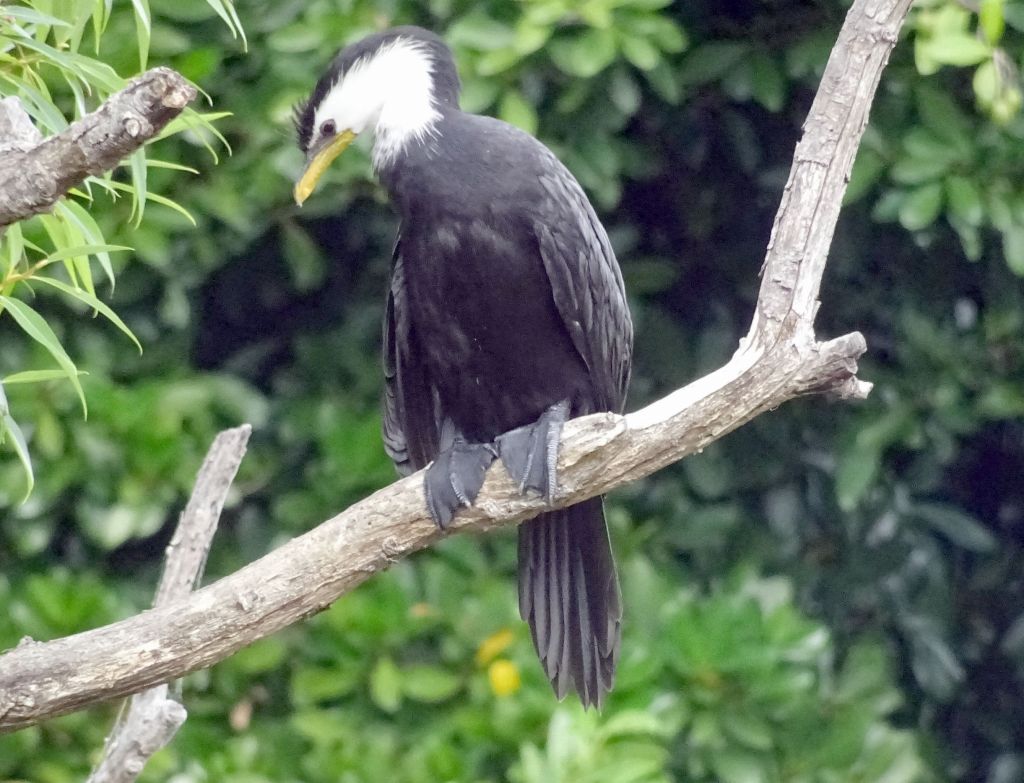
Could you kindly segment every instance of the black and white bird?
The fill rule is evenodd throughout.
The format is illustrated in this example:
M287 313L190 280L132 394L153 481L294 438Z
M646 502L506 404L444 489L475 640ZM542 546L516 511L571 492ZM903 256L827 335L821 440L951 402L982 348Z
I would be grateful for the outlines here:
M426 467L426 501L434 519L443 529L459 507L473 503L491 461L499 457L523 491L537 491L551 499L555 489L557 449L561 426L569 417L623 408L631 369L632 325L620 270L607 236L579 183L550 151L530 135L502 121L459 110L460 83L451 51L437 35L417 27L399 27L368 37L341 50L296 114L297 137L308 162L294 193L301 205L331 162L361 133L373 134L372 165L401 216L384 324L384 444L402 474ZM529 520L519 527L519 605L544 668L559 699L573 686L584 705L600 705L612 685L620 646L621 598L600 496Z

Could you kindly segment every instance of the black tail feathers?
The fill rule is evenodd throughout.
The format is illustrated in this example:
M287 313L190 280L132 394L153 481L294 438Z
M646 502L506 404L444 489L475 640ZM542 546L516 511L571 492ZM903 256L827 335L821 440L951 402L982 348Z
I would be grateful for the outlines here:
M559 699L565 696L571 685L577 692L583 705L601 707L605 694L612 688L620 644L622 610L618 580L604 516L602 498L597 497L568 508L544 514L521 525L519 529L519 603L521 616L529 624L534 644L546 673Z

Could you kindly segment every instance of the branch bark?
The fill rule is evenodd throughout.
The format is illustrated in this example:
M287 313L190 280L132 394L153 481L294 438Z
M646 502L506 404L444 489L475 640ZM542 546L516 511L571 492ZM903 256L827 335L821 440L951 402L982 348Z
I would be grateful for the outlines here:
M871 386L856 379L856 361L866 348L863 337L856 332L823 343L815 339L813 327L818 291L843 194L879 78L912 0L855 0L829 61L805 126L770 240L759 299L751 328L728 365L631 415L597 414L569 422L564 429L559 460L560 483L554 505L565 506L633 481L700 449L763 412L803 394L830 392L842 398L865 398ZM249 644L320 610L396 560L436 542L441 536L426 513L421 472L391 485L237 572L181 600L112 625L43 644L24 645L0 657L0 731L14 729L171 680L213 664ZM521 521L544 509L541 499L521 497L502 467L491 468L476 505L457 516L453 531L484 530Z
M168 605L189 595L201 579L211 544L232 482L243 459L252 427L244 425L219 434L210 448L198 475L195 486L166 552L164 571L154 599L154 608ZM149 758L158 750L168 744L188 716L181 702L168 697L168 684L161 684L132 697L126 712L119 718L105 745L103 758L86 783L131 783L138 777Z
M124 89L110 97L100 108L75 122L62 132L26 148L24 143L7 145L0 153L0 229L35 214L49 210L60 197L87 177L107 171L155 136L195 98L196 90L178 72L160 66L150 70L130 82ZM5 101L0 114L0 130L7 126L16 131L24 126L24 119L15 113L13 102Z

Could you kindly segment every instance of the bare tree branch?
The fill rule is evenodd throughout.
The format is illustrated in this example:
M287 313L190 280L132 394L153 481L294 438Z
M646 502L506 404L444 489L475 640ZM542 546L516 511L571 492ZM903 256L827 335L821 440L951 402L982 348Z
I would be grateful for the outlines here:
M18 98L12 96L0 100L0 154L12 151L27 151L41 142L43 137L21 104Z
M561 442L557 506L566 506L648 474L704 447L762 412L801 395L828 391L845 398L864 398L871 386L856 379L856 361L866 348L858 332L820 343L812 331L819 287L842 196L878 81L912 0L855 0L829 61L797 151L767 253L761 290L751 329L731 361L719 370L626 417L601 413L567 423ZM20 646L0 658L0 730L9 730L143 689L211 665L251 643L320 610L400 557L433 544L441 537L424 508L422 472L391 485L239 571L172 604L105 627L46 643ZM510 525L544 509L541 499L521 497L502 467L492 468L475 506L458 515L453 528L460 532Z
M0 228L35 214L49 210L59 198L90 175L95 175L110 169L156 135L196 97L196 90L179 73L161 66L148 71L130 82L124 89L110 97L100 108L75 122L64 131L26 149L23 144L7 146L0 156ZM0 131L8 124L16 129L24 124L22 118L14 119L14 101L6 102L0 115Z
M154 607L164 606L187 597L200 581L225 501L244 454L252 426L244 425L220 433L211 446L197 477L196 484L165 554L165 567L154 601ZM168 697L168 684L162 684L133 696L126 711L117 722L105 745L103 758L86 783L131 783L138 777L149 758L158 750L168 744L187 717L186 709L177 700Z

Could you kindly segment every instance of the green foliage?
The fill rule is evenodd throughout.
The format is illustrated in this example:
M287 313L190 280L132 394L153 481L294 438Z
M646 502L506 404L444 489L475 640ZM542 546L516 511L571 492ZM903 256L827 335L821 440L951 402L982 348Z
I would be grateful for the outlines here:
M1022 167L1020 140L1024 131L1020 77L1009 46L1018 46L1024 22L1017 5L994 0L982 3L976 15L954 0L933 0L917 4L910 23L914 33L914 54L917 71L926 76L937 74L943 66L973 67L973 97L984 118L963 105L955 91L943 89L926 80L914 86L912 103L903 95L884 105L893 110L897 99L902 105L894 112L875 110L877 134L869 136L859 158L849 202L860 195L867 183L888 174L887 189L875 205L874 218L880 221L896 220L926 245L937 241L936 223L942 216L956 233L967 258L977 262L985 251L985 231L993 231L1000 237L1003 258L1015 274L1024 276L1024 194L1017 178L1007 174ZM1015 34L1012 38L1004 33L1008 25Z
M601 716L554 702L514 610L514 548L506 536L450 541L364 586L328 611L185 681L189 722L146 771L146 780L289 781L551 780L810 781L1020 780L1024 753L1024 550L1021 546L1024 390L1024 192L1023 121L1013 102L1024 24L1020 3L983 0L975 13L949 1L919 4L884 76L824 279L818 329L826 336L862 329L870 346L860 374L877 385L870 400L854 407L811 400L771 412L690 460L610 498L627 615L619 685ZM210 559L211 578L231 571L393 479L379 440L379 324L394 225L361 148L345 154L301 213L289 198L302 158L292 142L289 115L338 46L389 23L425 23L453 42L465 84L464 105L533 129L577 174L601 211L622 261L638 333L631 409L723 363L745 330L764 248L802 120L846 8L846 3L568 2L248 2L241 12L250 38L246 54L218 9L203 0L150 0L149 4L114 4L98 56L120 75L136 71L148 35L148 63L172 65L209 92L233 155L209 168L209 132L178 122L154 159L99 180L62 205L95 221L73 245L57 247L40 218L5 234L0 265L20 257L19 275L49 257L41 273L105 303L147 349L142 357L97 304L45 283L0 292L39 313L75 365L90 417L46 343L28 338L6 310L0 317L0 413L8 426L0 475L0 646L94 626L148 604L170 528L215 431L248 419L258 426ZM0 739L0 779L80 780L109 723L102 709ZM49 65L46 84L65 117L75 117L75 93ZM105 194L139 188L144 171L145 216ZM116 295L104 296L105 253L117 278ZM23 499L29 447L37 486ZM157 195L181 206L196 222L158 204Z
M142 779L303 781L376 780L417 783L438 780L512 780L520 783L690 781L889 781L899 783L930 780L917 739L889 722L901 702L883 646L867 643L851 650L832 675L835 650L827 631L795 610L790 586L784 579L759 579L739 573L703 597L684 591L682 572L656 572L642 556L625 563L633 618L646 606L659 606L653 625L627 624L619 689L613 702L600 714L555 702L510 599L512 541L505 535L491 557L472 539L446 541L439 556L404 564L364 586L303 627L257 643L215 669L186 680L190 717L172 746L155 757ZM89 584L69 602L70 575L63 571L55 581L31 580L13 605L12 626L0 643L26 631L43 636L101 621L113 594ZM30 743L20 735L0 738L7 773L57 783L82 775L85 758L41 758L37 749L45 734ZM499 696L488 671L500 662L521 671L522 685ZM94 728L83 721L65 728L69 745L96 741ZM488 660L481 655L484 639L507 635Z
M131 196L131 216L136 226L140 224L148 200L183 212L177 203L147 188L149 166L174 166L158 160L147 160L145 147L132 155L128 165L131 184L118 181L114 172L87 178L82 186L56 204L53 214L43 214L0 231L0 317L6 312L26 336L39 343L77 392L85 414L86 401L79 379L80 372L45 318L23 299L35 297L36 287L58 293L67 305L101 314L129 337L141 351L140 342L113 310L98 298L94 275L94 262L114 289L114 266L109 253L131 248L107 243L104 233L88 208L95 208L94 190L114 200L123 193ZM58 133L128 84L107 59L98 59L102 40L112 18L112 4L107 0L77 0L54 7L52 2L27 0L21 5L4 5L0 20L0 81L3 97L15 96L44 136ZM27 496L33 488L34 478L26 440L5 401L0 422L0 445L9 438L24 470ZM147 0L132 0L139 67L145 69L151 38L151 17ZM201 133L214 133L209 118L190 109L163 132L164 138L188 129ZM241 26L230 1L209 0L237 34ZM14 382L32 382L49 377L48 370L20 370ZM97 58L82 53L90 42ZM12 378L0 378L0 388Z

